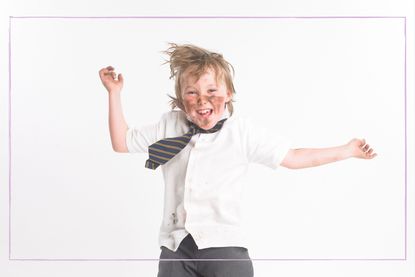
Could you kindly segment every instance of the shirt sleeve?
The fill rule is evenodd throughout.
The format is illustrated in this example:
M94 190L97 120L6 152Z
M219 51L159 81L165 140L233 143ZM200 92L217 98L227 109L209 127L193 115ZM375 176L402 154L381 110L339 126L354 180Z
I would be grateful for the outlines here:
M254 124L251 120L247 120L246 129L247 127L246 141L247 153L249 162L258 163L266 166L272 169L278 168L288 152L290 150L291 144L289 140L270 129L265 127Z
M157 123L149 124L142 126L132 126L128 128L126 135L126 142L127 148L129 153L148 153L148 147L152 144L161 139L166 127L167 122L171 119L172 115L171 111L162 115L160 119Z

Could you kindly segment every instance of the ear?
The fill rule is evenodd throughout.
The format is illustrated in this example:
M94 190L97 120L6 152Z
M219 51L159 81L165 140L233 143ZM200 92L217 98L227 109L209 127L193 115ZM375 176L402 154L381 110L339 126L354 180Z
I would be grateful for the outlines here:
M229 89L227 92L227 94L225 100L226 103L232 100L232 93Z

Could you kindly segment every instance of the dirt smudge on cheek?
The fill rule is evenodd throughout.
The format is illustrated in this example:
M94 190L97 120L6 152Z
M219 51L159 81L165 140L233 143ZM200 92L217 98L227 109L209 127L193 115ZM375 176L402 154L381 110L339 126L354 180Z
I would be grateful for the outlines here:
M225 97L219 96L210 96L208 99L208 100L212 105L215 109L219 109L224 105L225 101Z
M221 96L203 96L199 97L185 100L183 104L187 112L193 111L198 109L202 107L207 103L209 103L211 108L213 108L213 110L217 112L221 110L225 105L225 97Z
M213 107L221 107L225 102L225 97L221 96L203 96L196 99L198 100L195 101L191 101L194 102L195 105L198 105L202 104L206 102L210 103Z

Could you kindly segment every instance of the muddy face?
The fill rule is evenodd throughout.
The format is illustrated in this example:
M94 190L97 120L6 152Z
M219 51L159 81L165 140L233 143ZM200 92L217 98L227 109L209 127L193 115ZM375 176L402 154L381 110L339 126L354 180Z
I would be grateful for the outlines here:
M195 81L195 78L187 77L189 78L184 77L183 102L186 114L191 118L191 120L201 128L207 130L213 128L221 118L225 109L225 103L231 100L231 93L227 91L226 85L222 82L217 85L215 78L215 71L209 70L201 76L199 80Z

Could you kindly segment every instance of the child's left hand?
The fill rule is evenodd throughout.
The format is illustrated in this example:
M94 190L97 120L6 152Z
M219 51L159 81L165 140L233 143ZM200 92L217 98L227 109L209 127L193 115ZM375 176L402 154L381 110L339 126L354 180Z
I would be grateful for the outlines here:
M373 150L374 149L370 148L370 145L366 143L365 139L355 139L357 138L353 139L347 144L347 148L351 156L352 157L364 159L372 159L378 155L374 152L373 154Z

